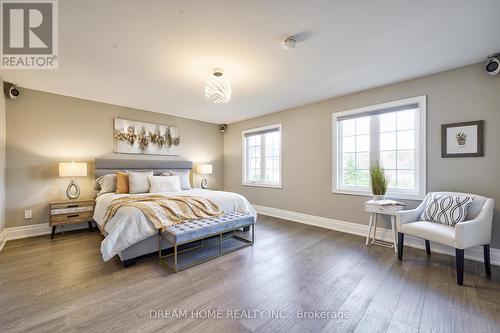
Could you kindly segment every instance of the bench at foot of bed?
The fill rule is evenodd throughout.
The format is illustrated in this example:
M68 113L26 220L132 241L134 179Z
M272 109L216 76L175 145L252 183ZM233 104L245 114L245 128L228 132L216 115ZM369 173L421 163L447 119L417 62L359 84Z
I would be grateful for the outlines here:
M249 215L238 213L233 213L217 217L190 221L168 227L165 231L159 233L159 243L163 239L173 244L173 253L163 254L160 246L159 248L159 258L161 263L176 272L180 271L245 247L252 245L254 241L255 229L255 223L253 217Z

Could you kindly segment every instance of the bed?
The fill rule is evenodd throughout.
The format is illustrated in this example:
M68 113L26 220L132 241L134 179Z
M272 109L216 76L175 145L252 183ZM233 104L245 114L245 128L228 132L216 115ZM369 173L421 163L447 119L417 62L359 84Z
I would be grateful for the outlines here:
M121 207L116 213L105 225L104 230L102 228L105 213L109 204L116 198L130 195L128 194L105 193L97 196L94 214L94 220L105 237L101 244L101 251L103 260L107 261L117 255L125 267L134 264L137 258L152 253L158 253L158 231L149 220L139 209L132 207ZM149 160L127 159L95 159L94 164L94 178L121 170L152 171L156 176L168 170L184 170L192 168L192 162L184 160ZM249 214L256 220L256 211L244 197L236 193L192 188L194 189L177 192L166 192L157 194L199 196L213 201L225 213L238 213ZM162 239L161 244L162 249L169 249L173 245Z

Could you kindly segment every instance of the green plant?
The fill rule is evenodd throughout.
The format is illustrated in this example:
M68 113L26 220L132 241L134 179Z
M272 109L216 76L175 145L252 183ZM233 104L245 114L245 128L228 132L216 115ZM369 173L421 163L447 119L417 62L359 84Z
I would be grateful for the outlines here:
M388 179L385 174L383 167L382 167L377 163L373 163L370 167L370 182L371 180L372 193L375 195L385 195L387 189L388 183Z
M460 132L456 134L456 139L458 144L461 145L465 145L467 139L467 135L463 132Z

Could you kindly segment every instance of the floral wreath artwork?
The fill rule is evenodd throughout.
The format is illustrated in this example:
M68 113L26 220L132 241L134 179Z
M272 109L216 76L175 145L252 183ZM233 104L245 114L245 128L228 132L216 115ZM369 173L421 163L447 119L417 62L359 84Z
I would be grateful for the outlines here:
M177 148L180 143L179 128L169 126L115 118L114 123L113 139L114 143L114 153L166 155L178 155Z

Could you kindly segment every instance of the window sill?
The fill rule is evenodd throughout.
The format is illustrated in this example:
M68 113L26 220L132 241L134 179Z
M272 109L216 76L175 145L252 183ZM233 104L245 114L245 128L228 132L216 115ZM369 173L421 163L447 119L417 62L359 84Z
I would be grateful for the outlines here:
M420 201L424 199L426 194L422 195L410 194L396 193L392 193L388 192L390 193L386 193L386 198L389 199L402 199ZM347 190L337 189L336 189L332 191L332 193L337 194L351 195L358 196L362 196L371 198L373 196L371 192L363 191Z
M268 188L282 189L283 188L281 184L277 185L268 184L260 183L242 183L243 186L259 187Z

